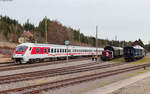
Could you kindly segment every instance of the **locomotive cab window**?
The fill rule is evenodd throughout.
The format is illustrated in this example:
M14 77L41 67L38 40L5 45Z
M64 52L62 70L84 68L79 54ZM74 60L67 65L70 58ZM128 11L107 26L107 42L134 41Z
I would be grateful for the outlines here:
M19 46L16 48L16 52L23 52L29 47L25 46Z

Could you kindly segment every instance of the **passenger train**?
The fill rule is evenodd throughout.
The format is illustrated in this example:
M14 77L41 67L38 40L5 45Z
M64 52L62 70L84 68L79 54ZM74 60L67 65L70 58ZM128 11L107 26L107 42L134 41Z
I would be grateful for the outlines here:
M91 47L75 46L68 46L68 52L66 46L67 45L63 45L47 44L31 43L25 43L18 45L15 50L13 54L12 58L15 63L20 63L18 64L24 63L40 61L47 59L49 60L53 59L66 58L67 54L70 57L87 56L91 56L96 55L96 49L95 47ZM98 51L97 55L101 55L103 50L103 48L97 48L97 53Z
M138 45L134 46L130 46L124 47L123 52L124 50L124 57L125 61L133 61L137 59L143 58L145 56L145 52L146 53L144 48Z

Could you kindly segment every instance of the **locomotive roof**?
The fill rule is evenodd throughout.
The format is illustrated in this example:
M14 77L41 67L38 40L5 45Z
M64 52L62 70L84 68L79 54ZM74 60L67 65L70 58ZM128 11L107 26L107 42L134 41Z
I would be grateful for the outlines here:
M107 46L103 49L109 48L113 48L111 49L118 50L118 49L121 50L124 48L112 46Z
M137 46L127 46L123 48L128 48L141 49L145 49L139 45L135 45Z
M133 47L133 48L138 49L144 49L144 48L138 45L134 46Z

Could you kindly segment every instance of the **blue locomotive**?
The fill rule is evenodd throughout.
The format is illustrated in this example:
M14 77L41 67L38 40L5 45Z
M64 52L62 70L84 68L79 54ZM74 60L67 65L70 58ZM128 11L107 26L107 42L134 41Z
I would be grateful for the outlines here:
M123 52L124 52L124 56L123 54L125 61L133 61L137 59L143 58L145 55L145 49L142 47L138 45L134 46L130 46L124 47Z

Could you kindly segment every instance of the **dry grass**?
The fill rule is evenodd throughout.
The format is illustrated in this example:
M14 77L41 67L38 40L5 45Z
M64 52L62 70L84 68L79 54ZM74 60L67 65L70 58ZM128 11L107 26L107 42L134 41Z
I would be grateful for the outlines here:
M18 44L6 42L0 42L0 48L7 48L14 49Z
M12 58L0 58L0 63L5 62L13 61L10 59Z
M55 77L45 78L40 79L32 80L33 81L28 84L30 85L36 85L50 82L60 80L62 79L58 76Z
M131 64L145 64L150 63L150 56L147 56L139 60L131 62L133 63ZM125 62L124 58L116 58L118 59L114 59L108 62L115 63Z
M118 63L125 62L124 58L118 58L114 59L108 62L114 63Z
M147 56L143 58L132 63L135 64L145 64L150 63L150 56Z
M0 54L0 63L3 62L7 62L12 61L10 57L11 56Z

